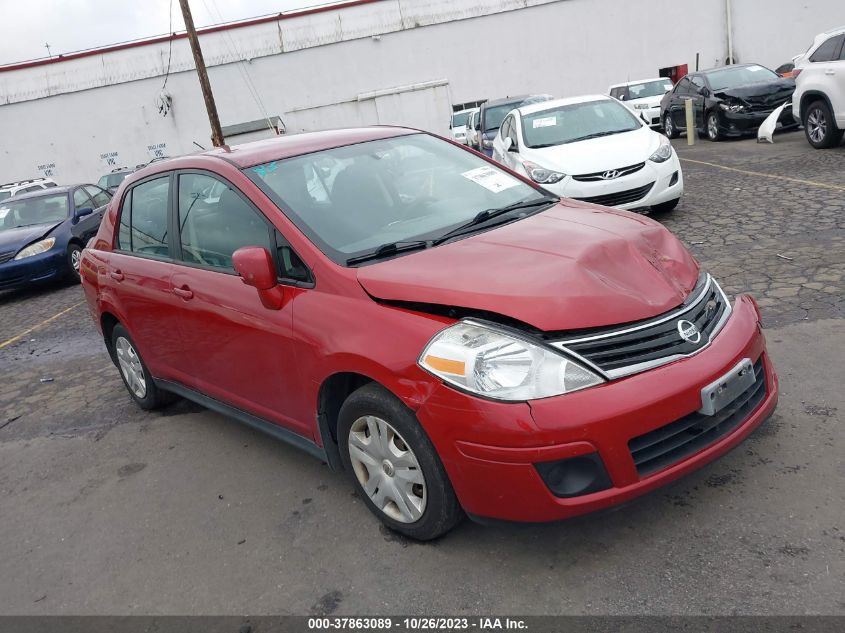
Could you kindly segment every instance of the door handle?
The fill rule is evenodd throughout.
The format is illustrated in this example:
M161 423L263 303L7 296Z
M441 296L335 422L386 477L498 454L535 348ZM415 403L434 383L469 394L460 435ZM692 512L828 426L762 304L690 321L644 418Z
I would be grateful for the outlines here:
M189 300L193 298L193 293L188 286L183 286L174 288L173 289L173 293L181 298L185 300Z
M109 273L110 277L115 280L119 282L124 280L124 274L119 270L114 270Z

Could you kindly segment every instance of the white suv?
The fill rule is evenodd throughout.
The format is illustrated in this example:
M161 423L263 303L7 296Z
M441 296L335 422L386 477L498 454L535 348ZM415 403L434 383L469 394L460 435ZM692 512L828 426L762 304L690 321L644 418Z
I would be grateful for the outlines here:
M56 182L49 178L40 178L3 184L0 184L0 201L18 194L29 193L57 186Z
M793 75L796 82L796 89L793 98L793 114L798 121L803 124L808 142L817 149L834 147L840 143L845 132L845 26L840 28L818 35L809 50L797 60Z

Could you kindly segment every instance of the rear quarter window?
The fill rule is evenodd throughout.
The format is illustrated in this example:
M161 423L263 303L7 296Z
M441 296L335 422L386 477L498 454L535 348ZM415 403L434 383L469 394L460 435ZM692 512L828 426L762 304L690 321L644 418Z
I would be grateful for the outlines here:
M168 220L169 175L135 185L125 196L121 208L118 235L115 246L119 250L147 256L160 257L170 257L167 235L168 231Z

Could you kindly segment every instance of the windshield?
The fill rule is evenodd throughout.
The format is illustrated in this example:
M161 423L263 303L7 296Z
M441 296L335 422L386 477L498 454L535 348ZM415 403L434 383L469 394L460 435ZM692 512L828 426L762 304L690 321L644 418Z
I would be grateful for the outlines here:
M458 127L465 126L469 115L470 111L464 112L458 112L452 115L452 127Z
M484 131L496 130L500 127L505 117L510 111L519 106L520 102L514 102L506 104L487 108L484 111L484 122L483 120Z
M67 194L58 194L50 196L42 196L20 200L8 201L0 204L0 231L8 230L20 227L55 223L65 220L68 216L69 207Z
M758 65L743 67L733 67L715 71L711 71L707 73L707 77L712 87L713 91L719 91L743 86L756 83L778 79L778 77L773 71Z
M539 148L557 145L639 129L642 125L629 109L614 100L607 99L566 105L522 116L522 131L525 145L530 148Z
M425 134L414 134L341 147L260 165L243 170L329 258L341 265L353 257L369 253L383 244L437 238L472 219L482 211L500 208L517 202L543 199L543 194L472 153Z
M633 84L628 86L629 100L660 96L671 90L673 86L670 80L657 80L648 82Z

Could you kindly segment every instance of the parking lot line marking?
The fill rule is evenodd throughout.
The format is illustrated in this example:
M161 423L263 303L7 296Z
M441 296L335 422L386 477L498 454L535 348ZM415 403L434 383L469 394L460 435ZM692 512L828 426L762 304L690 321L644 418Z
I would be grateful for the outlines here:
M0 343L0 349L2 349L34 331L48 324L74 309L85 303L85 301L81 301L54 315L26 330Z
M744 174L764 177L801 184L818 187L832 189L840 191L845 191L845 186L830 184L778 175L741 169L704 161L680 157L681 161L689 162L718 168Z

